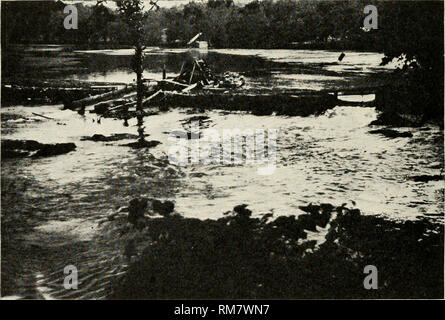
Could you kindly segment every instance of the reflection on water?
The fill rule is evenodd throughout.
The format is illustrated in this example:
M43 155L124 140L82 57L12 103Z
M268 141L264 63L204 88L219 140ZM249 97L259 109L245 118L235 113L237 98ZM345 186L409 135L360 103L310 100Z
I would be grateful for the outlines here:
M1 113L21 116L2 123L2 139L32 139L43 143L74 142L78 148L73 152L51 158L10 160L2 162L2 219L17 219L27 224L15 226L14 249L5 250L3 274L15 274L13 286L21 296L45 297L100 298L108 294L111 279L125 271L126 263L122 257L122 244L118 236L103 238L98 223L110 213L127 204L132 198L141 196L175 200L175 210L186 217L217 218L238 204L247 203L255 214L273 212L277 215L301 214L297 206L317 202L329 202L336 205L353 201L364 214L382 214L392 219L415 219L418 215L443 212L443 181L423 183L410 180L413 175L438 175L443 167L443 132L434 127L404 129L413 133L413 137L392 139L370 134L368 125L376 116L375 109L339 106L319 117L297 117L257 116L241 113L207 112L209 127L201 129L204 138L208 129L278 129L276 171L271 175L258 175L255 165L226 165L222 164L178 166L169 163L167 153L173 142L169 139L169 131L184 130L181 122L193 116L181 109L144 118L145 127L150 139L163 142L152 150L133 150L120 145L131 141L102 142L82 141L82 137L97 134L136 133L136 119L130 119L128 128L120 121L105 118L98 124L96 115L88 113L82 116L68 110L61 111L59 106L14 107L2 108ZM321 89L353 81L368 73L377 72L379 54L346 52L345 64L336 65L337 52L276 50L210 50L206 59L218 71L238 71L244 73L251 87L267 88L272 86L313 89ZM85 80L131 82L134 75L129 71L129 51L79 52L50 49L37 52L18 53L5 69L10 70L11 64L22 63L21 76L37 77L36 70L49 78L76 78ZM159 51L153 47L146 58L146 77L159 77L162 64L166 63L168 72L179 72L184 52L180 50ZM67 293L63 288L63 267L69 264L78 266L82 285L79 291ZM54 121L34 116L33 112L52 117ZM41 69L31 70L33 65L42 62ZM16 256L20 256L20 265L15 264ZM36 226L31 231L26 226Z

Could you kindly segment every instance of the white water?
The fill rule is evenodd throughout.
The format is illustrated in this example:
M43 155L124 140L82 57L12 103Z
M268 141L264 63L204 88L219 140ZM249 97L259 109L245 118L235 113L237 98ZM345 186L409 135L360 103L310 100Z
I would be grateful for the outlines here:
M215 129L222 134L224 129L278 129L276 171L270 175L259 175L256 165L230 165L218 164L156 167L156 173L161 180L166 173L174 175L174 186L169 197L175 200L177 211L183 215L204 218L216 218L238 204L248 203L255 213L274 212L278 215L299 214L298 206L312 202L328 202L338 205L353 200L365 214L383 214L396 219L411 219L423 213L436 213L441 211L440 195L443 187L443 182L420 183L409 180L410 176L424 174L440 174L440 169L432 169L441 159L442 146L433 140L442 134L438 129L432 128L428 131L416 129L400 129L413 132L414 138L389 139L379 135L370 134L368 125L377 115L372 108L338 107L319 117L283 117L273 116L259 117L243 113L227 114L216 111L208 112L210 128ZM92 113L82 117L71 111L60 111L56 105L30 108L23 107L3 108L2 112L14 112L29 117L31 121L16 124L16 132L4 135L4 139L33 139L43 143L74 142L77 146L77 150L68 154L55 157L32 160L16 160L27 164L22 170L27 175L54 192L70 193L81 202L83 198L93 200L87 204L98 212L71 213L77 216L94 216L102 211L100 205L95 206L91 192L106 192L122 183L122 189L132 178L143 190L143 194L133 196L159 196L150 192L150 179L142 174L153 167L150 155L167 160L169 148L175 143L168 139L170 131L183 130L180 122L193 116L177 110L145 118L146 131L151 136L147 139L162 141L161 145L149 151L135 151L119 145L129 141L105 142L80 141L81 137L95 134L136 133L135 119L131 120L128 127L124 127L122 121L102 119L101 124L92 121L98 117ZM34 122L32 111L57 119ZM117 206L130 198L116 198L109 194L109 201ZM9 170L6 162L4 170Z

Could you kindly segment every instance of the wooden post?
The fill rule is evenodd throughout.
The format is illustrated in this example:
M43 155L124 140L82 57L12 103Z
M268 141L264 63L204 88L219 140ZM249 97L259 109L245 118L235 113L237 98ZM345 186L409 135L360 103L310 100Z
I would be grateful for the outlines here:
M190 85L194 74L195 66L195 62L194 62L190 78L189 83Z
M179 74L180 76L182 74L185 62L183 62L181 66L181 68Z

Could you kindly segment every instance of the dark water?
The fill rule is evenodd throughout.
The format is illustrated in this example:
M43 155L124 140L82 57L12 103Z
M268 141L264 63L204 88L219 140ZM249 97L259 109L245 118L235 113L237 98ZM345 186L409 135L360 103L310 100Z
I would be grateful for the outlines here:
M354 52L346 52L346 57L338 64L337 59L341 52L317 50L264 50L242 49L214 49L207 51L193 51L191 55L187 49L170 49L148 48L145 52L144 66L145 70L144 74L145 78L161 79L162 75L162 69L164 65L168 74L175 74L179 72L185 59L189 59L190 55L205 59L214 72L219 73L230 71L241 72L247 81L247 88L267 90L278 89L317 90L331 88L342 88L360 84L369 86L378 83L381 77L372 77L377 73L393 68L395 64L383 67L379 65L383 55L378 53ZM74 47L61 46L37 45L24 48L20 46L5 49L2 55L2 79L77 79L91 81L131 82L135 79L131 68L133 49L105 50L80 50Z
M412 132L413 137L392 139L370 134L368 124L377 117L375 109L340 106L319 117L259 117L247 114L229 114L218 111L207 111L209 129L218 130L242 128L278 130L276 171L270 175L259 175L255 165L225 165L221 164L178 166L169 163L167 154L174 141L169 140L169 131L181 128L181 121L192 117L183 110L172 110L166 113L145 118L146 131L152 139L163 143L154 149L134 151L119 145L128 141L106 143L81 141L81 137L95 134L136 133L135 119L125 128L120 120L104 119L98 124L95 115L87 112L85 116L54 106L2 107L2 139L32 139L43 143L74 142L77 147L76 152L49 158L2 161L2 231L6 231L2 251L2 278L7 295L30 296L44 298L104 298L110 291L110 281L126 270L126 260L122 257L123 241L110 230L103 230L99 223L111 212L138 196L174 200L176 212L188 217L217 218L238 204L247 203L255 214L273 212L277 215L301 214L297 206L316 202L327 202L337 205L354 203L364 214L380 215L397 220L415 219L419 216L443 213L443 181L415 182L409 178L414 175L439 175L443 169L443 132L435 127L400 129ZM335 63L340 52L280 50L215 50L201 54L216 72L237 71L247 79L247 89L314 90L377 83L386 69L379 67L381 54L347 52L342 64ZM77 51L73 48L54 46L37 46L32 48L16 48L2 64L4 78L80 79L90 81L132 82L130 50ZM182 50L161 50L153 48L146 51L146 77L160 79L163 63L169 73L178 72L187 53ZM72 264L78 266L81 283L78 291L68 292L63 288L63 267ZM36 117L32 111L57 119L53 121ZM365 97L351 96L346 99L359 101ZM443 224L443 216L436 219Z

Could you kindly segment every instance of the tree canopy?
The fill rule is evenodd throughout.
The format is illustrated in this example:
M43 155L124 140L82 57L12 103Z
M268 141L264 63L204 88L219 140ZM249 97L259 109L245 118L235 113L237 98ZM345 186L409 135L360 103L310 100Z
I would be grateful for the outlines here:
M440 51L443 19L443 3L438 1L430 2L373 1L355 0L331 1L288 0L278 1L267 0L261 1L254 0L243 6L236 6L232 0L211 0L207 2L191 2L181 7L163 8L159 10L143 13L142 27L145 32L144 40L149 45L157 46L161 44L161 35L165 29L169 44L180 41L185 42L199 32L203 32L203 38L216 48L288 48L312 44L316 47L325 48L385 51L390 56L398 56L402 52L411 57L426 46L440 50L431 50L439 55ZM110 45L130 45L130 29L117 10L112 10L101 2L93 5L76 4L79 15L79 28L75 30L65 30L63 26L63 9L65 4L60 1L23 1L18 2L2 2L2 44L39 42L44 43L68 43L91 44L106 43ZM364 7L372 3L378 8L379 29L366 32L363 28L363 22L366 15L363 11ZM426 55L418 58L424 63L436 59Z

